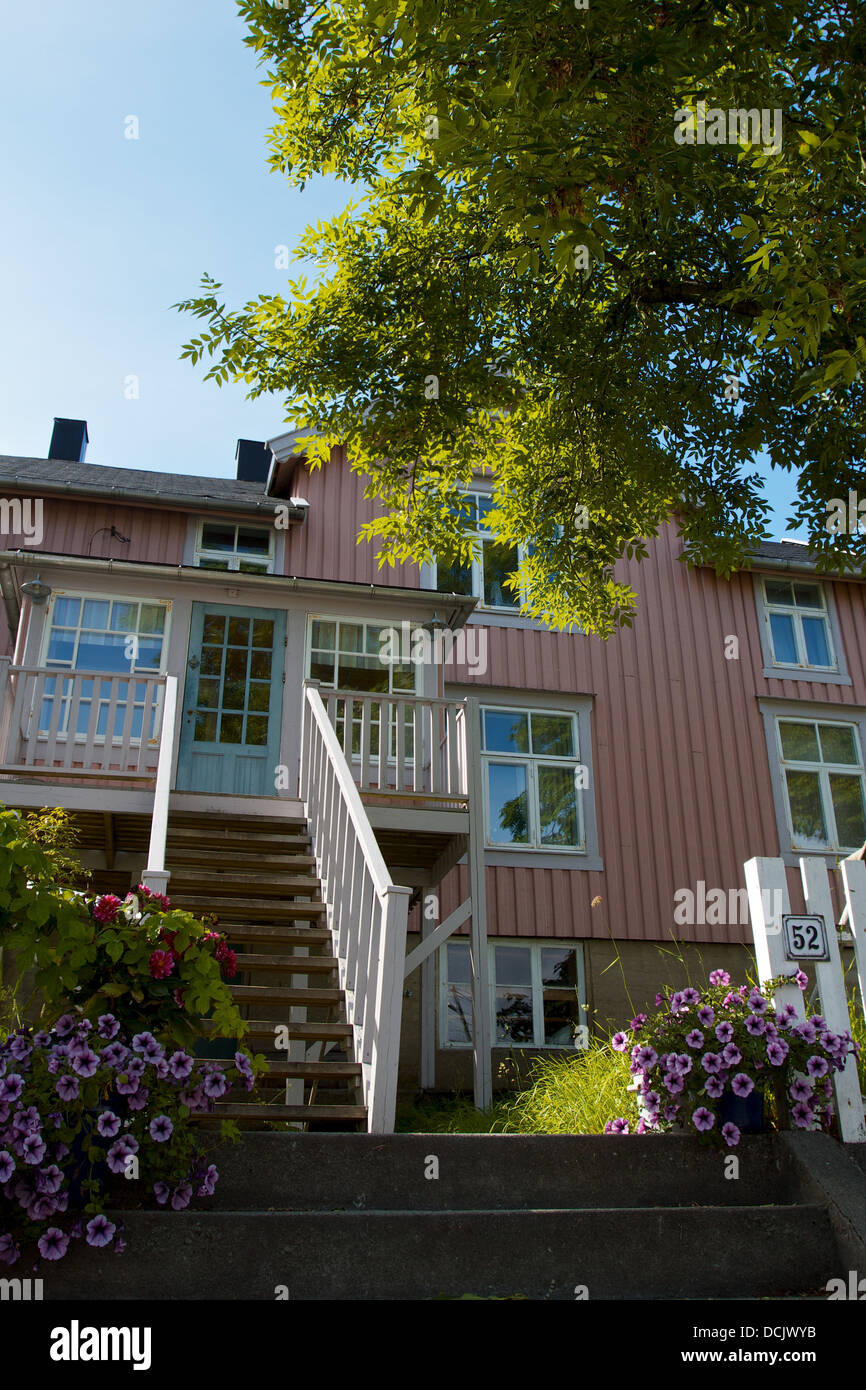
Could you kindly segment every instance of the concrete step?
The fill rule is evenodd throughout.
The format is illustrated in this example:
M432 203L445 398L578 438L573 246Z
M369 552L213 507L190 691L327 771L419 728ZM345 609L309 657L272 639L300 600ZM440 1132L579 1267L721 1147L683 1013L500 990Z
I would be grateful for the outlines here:
M293 1208L300 1210L372 1208L386 1210L552 1209L556 1208L766 1206L794 1201L801 1194L771 1135L743 1139L737 1180L725 1179L724 1155L688 1138L670 1136L492 1135L428 1134L303 1136L263 1133L246 1137L241 1145L224 1149L216 1160L221 1176L213 1202L222 1210L265 1209L279 1204L285 1173L292 1173ZM425 1178L430 1155L438 1160L438 1179Z
M764 1298L819 1289L837 1272L836 1250L827 1214L820 1206L701 1208L431 1211L124 1211L126 1250L106 1279L105 1256L78 1241L45 1281L44 1299L200 1299L323 1301L428 1300L471 1293L481 1298L522 1294L529 1299L573 1302L579 1291L590 1300ZM288 1166L282 1176L284 1203L293 1200L294 1174ZM297 1135L300 1140L319 1144L352 1136Z

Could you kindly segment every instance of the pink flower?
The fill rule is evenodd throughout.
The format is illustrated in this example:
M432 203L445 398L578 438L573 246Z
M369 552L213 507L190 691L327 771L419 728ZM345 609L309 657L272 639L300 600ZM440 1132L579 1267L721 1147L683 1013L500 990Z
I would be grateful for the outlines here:
M164 979L174 971L175 962L171 952L162 950L156 950L151 955L149 961L149 969L151 976L155 979Z
M114 895L108 894L97 898L92 907L92 914L96 921L103 925L112 923L116 920L118 911L122 905L121 900Z
M155 905L158 909L166 912L170 910L170 902L167 896L161 894L152 892L144 884L139 884L135 891L139 898L147 902Z
M236 953L232 950L223 942L217 948L215 954L216 959L221 965L223 971L229 978L233 978L237 971L236 959L237 961Z

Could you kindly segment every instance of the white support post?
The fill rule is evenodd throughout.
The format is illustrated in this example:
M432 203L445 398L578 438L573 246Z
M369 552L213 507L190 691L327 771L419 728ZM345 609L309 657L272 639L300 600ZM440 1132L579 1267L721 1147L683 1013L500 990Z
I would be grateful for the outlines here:
M850 858L842 861L841 872L847 904L847 923L853 937L855 958L860 992L860 1008L866 1012L866 863L861 859Z
M826 861L817 857L801 858L800 865L808 913L822 916L825 922L829 961L814 963L822 1013L830 1029L839 1034L850 1032L851 1025ZM850 1053L844 1071L833 1073L842 1138L844 1142L866 1143L866 1130L856 1060Z
M147 866L142 875L142 883L153 892L166 893L170 876L165 867L165 853L172 764L174 745L174 733L177 698L177 677L170 675L166 677L158 763L156 779Z
M492 1072L489 976L486 919L486 876L484 850L483 786L480 747L480 705L478 697L469 697L466 702L466 738L468 779L470 896L472 907L470 951L472 974L473 1055L474 1097L476 1109L487 1110L492 1102Z
M752 858L744 866L760 985L782 974L794 975L796 968L786 957L782 929L781 916L790 912L790 907L784 863L780 858ZM776 1008L792 1005L800 1021L805 1021L805 1007L802 993L796 984L779 988L775 997Z

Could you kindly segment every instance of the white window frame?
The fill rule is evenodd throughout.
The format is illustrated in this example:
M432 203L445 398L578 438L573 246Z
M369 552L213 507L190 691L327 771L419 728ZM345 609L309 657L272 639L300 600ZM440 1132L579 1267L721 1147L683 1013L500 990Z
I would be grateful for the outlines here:
M227 561L228 570L219 570L207 569L211 573L236 573L240 571L240 564L242 560L252 563L261 562L261 567L247 573L254 574L271 574L275 572L275 529L255 522L199 518L196 523L193 563L194 567L202 567L202 560ZM235 551L231 554L221 551L210 550L203 544L203 533L205 525L219 525L226 528L234 526L235 538ZM238 551L238 532L241 528L260 532L268 537L268 553L265 567L264 556L257 556Z
M533 1012L533 1036L543 1038L544 1030L543 987L541 981L541 951L547 948L574 951L576 961L578 1019L575 1027L586 1027L584 942L571 940L537 939L496 937L488 940L489 995L492 1047L506 1050L525 1049L552 1051L579 1051L583 1045L576 1041L570 1044L539 1042L525 1042L497 1041L495 1008L496 990L495 967L495 950L497 946L523 947L529 950ZM439 1047L445 1049L470 1050L472 1041L448 1041L448 991L447 953L449 942L445 941L438 951L439 1035ZM455 945L469 945L468 938L455 935L449 943Z
M851 681L844 660L843 648L832 586L820 580L810 573L797 574L768 572L753 575L761 645L764 662L763 675L767 678L794 680L807 680L814 683L851 685ZM814 609L794 604L788 605L767 598L766 581L813 584L819 588L824 607ZM828 647L833 663L827 666L809 665L802 625L802 616L823 618ZM773 612L783 613L792 617L795 642L800 659L795 663L783 663L776 657L770 619Z
M576 788L579 841L577 845L552 845L541 842L537 768L539 763L574 768L586 766L581 757L579 713L572 709L540 707L520 704L498 704L486 702L480 706L480 727L478 731L483 781L482 790L485 848L496 852L565 855L585 854L587 849L587 831L584 810L584 797L590 788ZM573 744L577 753L571 757L526 752L504 753L487 751L484 746L484 718L487 711L495 713L526 715L531 730L530 716L534 714L567 718L571 720ZM503 761L527 766L527 791L529 840L524 843L493 840L491 836L491 815L488 770L490 763Z
M148 667L138 670L136 660L130 660L129 674L143 680L166 675L171 631L172 600L146 595L122 594L72 589L59 589L52 592L46 612L40 637L38 665L62 678L68 678L88 669L59 663L56 659L49 659L48 652L51 638L56 626L62 629L65 625L54 622L57 601L61 599L78 599L83 604L87 602L127 603L158 606L165 610L165 621L162 633L162 645L158 669ZM157 728L161 724L163 691L160 686L155 701L154 718ZM68 736L68 730L59 728L55 737L58 743L65 742ZM101 672L97 674L108 680L115 675L126 675L126 672ZM94 746L104 745L107 734L94 736ZM122 736L111 734L111 744L123 744ZM130 737L128 746L135 747L141 743L142 738ZM72 736L77 741L84 741L84 735L77 733ZM60 699L67 699L61 686ZM80 637L81 625L80 620L76 627ZM91 629L108 633L111 629ZM146 738L145 742L154 743L156 739ZM104 697L96 696L97 700L102 702Z
M371 625L381 628L394 627L399 635L401 631L401 619L395 619L390 623L379 618L357 617L342 615L316 613L308 615L306 625L304 670L306 679L311 679L312 643L312 629L314 622L322 622L333 623L338 629L341 624L359 625L364 629L364 640L366 644L366 628ZM393 666L387 667L389 674L389 689L385 692L358 692L373 695L379 694L384 698L399 698L414 699L422 695L422 667L420 663L413 663L415 687L412 691L395 690L392 686ZM321 682L321 689L326 690L351 689L340 685ZM335 653L339 653L338 638L335 634ZM365 648L360 655L370 655Z
M863 799L866 805L866 765L864 759L860 724L856 721L792 711L775 717L776 748L786 815L786 822L792 848L802 854L846 854L860 848L860 845L841 845L839 838L829 778L833 773L851 776L859 774ZM781 724L786 722L831 725L853 729L859 760L858 764L838 764L785 758L782 751ZM795 838L792 815L788 793L786 773L789 769L817 774L823 814L829 842L826 846L798 845Z
M524 589L511 590L514 599L514 603L492 604L485 602L484 591L483 548L487 537L490 542L497 543L495 537L488 531L480 529L477 525L467 526L466 534L472 537L473 545L473 554L471 564L471 595L477 599L477 611L494 614L518 616L524 597ZM462 495L469 497L492 499L493 495L492 489L477 486L461 489ZM518 557L518 565L522 564L526 555L526 546L521 541L516 546ZM433 561L433 588L439 588L439 562Z

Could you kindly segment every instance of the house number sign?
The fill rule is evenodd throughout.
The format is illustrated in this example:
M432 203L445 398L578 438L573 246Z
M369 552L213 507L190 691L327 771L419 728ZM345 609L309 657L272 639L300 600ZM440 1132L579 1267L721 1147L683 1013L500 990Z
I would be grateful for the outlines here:
M804 959L816 961L829 961L829 952L824 917L819 915L798 915L786 914L782 918L786 958L793 961Z

